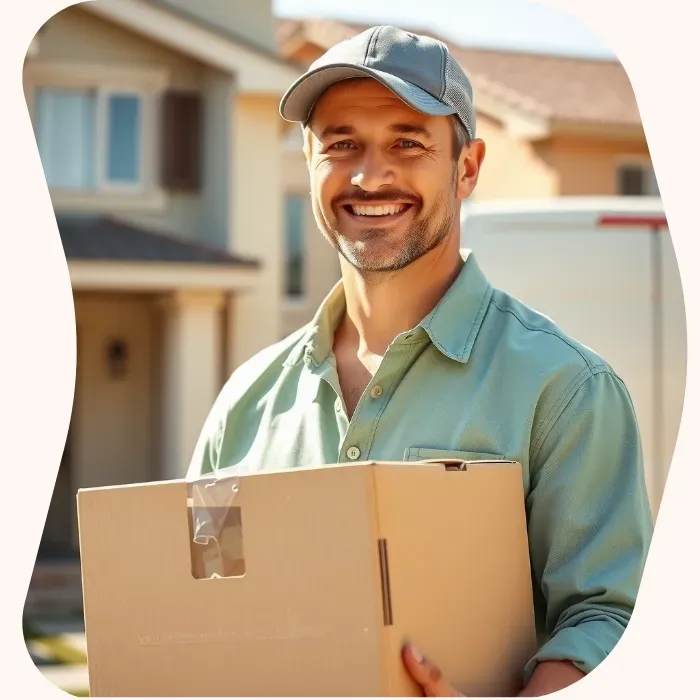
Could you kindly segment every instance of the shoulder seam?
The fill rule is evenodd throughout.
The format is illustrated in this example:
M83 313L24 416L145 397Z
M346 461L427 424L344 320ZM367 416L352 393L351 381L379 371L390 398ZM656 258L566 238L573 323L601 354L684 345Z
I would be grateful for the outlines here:
M566 337L559 333L549 330L541 328L534 328L530 326L518 315L511 309L506 309L499 305L495 298L492 297L491 303L500 311L511 315L526 329L532 332L539 332L554 336L567 345L578 354L581 359L585 362L589 370L592 372L598 367L603 367L606 365L594 365L581 351L581 350L571 343Z
M530 453L530 461L533 465L547 437L556 423L563 414L566 408L584 384L599 374L607 374L624 385L621 379L606 365L599 364L591 367L582 369L567 386L559 399L543 419L533 434Z

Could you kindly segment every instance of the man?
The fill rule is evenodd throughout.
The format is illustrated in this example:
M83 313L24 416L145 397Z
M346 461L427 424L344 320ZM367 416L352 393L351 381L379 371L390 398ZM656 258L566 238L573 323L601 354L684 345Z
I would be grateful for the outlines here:
M459 250L460 203L474 192L486 147L476 136L472 90L468 79L442 43L389 27L375 27L330 49L287 92L281 104L281 116L303 125L313 209L319 229L340 254L342 277L309 325L237 368L218 398L195 451L189 477L233 466L244 472L362 460L411 461L415 456L504 457L522 463L538 626L544 642L525 670L523 696L542 695L568 686L596 667L613 650L631 615L652 531L637 424L627 388L605 361L563 333L554 324L488 283L470 252ZM457 695L436 666L407 645L403 662L427 696Z

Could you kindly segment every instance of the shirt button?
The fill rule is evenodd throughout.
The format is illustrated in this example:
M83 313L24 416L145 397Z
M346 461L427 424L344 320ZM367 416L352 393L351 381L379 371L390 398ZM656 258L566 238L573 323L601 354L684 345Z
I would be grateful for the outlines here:
M375 399L378 398L382 395L383 391L382 387L379 385L376 385L371 389L370 396Z
M347 450L346 454L348 458L349 459L353 461L357 460L360 456L361 452L356 446L352 446Z
M337 412L341 412L342 409L342 405L340 400L338 398L335 403L335 411Z

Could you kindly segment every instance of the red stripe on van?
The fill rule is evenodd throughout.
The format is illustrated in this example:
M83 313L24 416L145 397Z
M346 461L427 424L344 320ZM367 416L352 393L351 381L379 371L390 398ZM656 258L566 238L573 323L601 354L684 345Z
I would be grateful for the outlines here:
M606 226L635 227L650 227L655 228L668 227L666 216L645 216L623 215L604 215L598 219L597 226L602 227Z

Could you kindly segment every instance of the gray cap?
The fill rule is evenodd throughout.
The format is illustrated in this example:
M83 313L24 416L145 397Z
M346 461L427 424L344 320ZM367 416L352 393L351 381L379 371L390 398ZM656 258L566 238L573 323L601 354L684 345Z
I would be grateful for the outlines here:
M308 71L290 87L282 99L280 106L280 115L288 121L307 123L316 102L327 88L342 80L360 77L371 77L383 84L416 111L435 116L456 114L467 130L471 138L475 138L475 122L472 87L468 78L443 42L426 36L421 36L390 26L376 26L335 45L309 67Z

